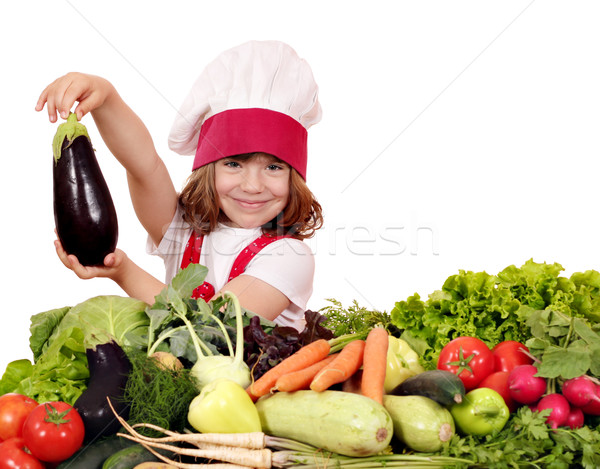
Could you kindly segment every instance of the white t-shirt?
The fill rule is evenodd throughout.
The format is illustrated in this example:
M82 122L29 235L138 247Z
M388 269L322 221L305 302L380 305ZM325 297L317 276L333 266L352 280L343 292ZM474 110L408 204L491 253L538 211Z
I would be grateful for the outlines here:
M262 249L249 263L243 275L248 275L259 279L278 289L290 300L291 304L273 321L279 325L294 327L300 331L305 327L304 314L307 303L312 293L315 266L313 253L308 245L300 240L291 238L285 238L273 242ZM235 228L220 224L215 231L204 237L199 263L209 268L206 279L218 292L227 282L234 260L243 249L262 234L260 227L251 229ZM169 227L158 247L148 238L146 250L150 254L160 256L165 263L166 273L165 280L168 284L179 270L186 245L192 233L190 225L183 221L179 207Z

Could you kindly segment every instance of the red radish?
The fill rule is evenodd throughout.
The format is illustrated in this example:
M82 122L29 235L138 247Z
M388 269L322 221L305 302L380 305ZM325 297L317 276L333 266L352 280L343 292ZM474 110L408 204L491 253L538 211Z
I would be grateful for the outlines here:
M588 404L582 407L583 414L589 415L600 416L600 400L592 399ZM595 393L594 393L596 397L600 398L600 385L595 385Z
M553 429L555 429L566 424L569 415L571 411L568 400L561 394L554 393L544 396L538 403L537 408L538 412L547 409L552 409L552 410L546 421Z
M600 402L600 398L595 393L597 385L591 381L589 377L584 375L565 381L562 387L562 393L573 406L582 407L590 403L592 400Z
M584 424L584 414L581 409L576 407L572 407L570 412L565 423L565 425L573 429L582 427Z
M517 402L523 404L533 404L541 398L545 392L547 384L545 378L535 376L539 370L533 365L519 365L512 370L508 378L508 386L511 397Z
M511 413L514 412L518 406L510 394L508 383L508 378L510 374L508 371L497 371L487 376L478 386L478 388L483 388L483 387L492 389L499 393L504 400Z

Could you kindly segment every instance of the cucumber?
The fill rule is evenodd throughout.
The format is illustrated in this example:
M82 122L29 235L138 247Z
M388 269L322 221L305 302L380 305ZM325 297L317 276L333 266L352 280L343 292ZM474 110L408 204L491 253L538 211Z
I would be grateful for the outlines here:
M68 459L59 464L55 469L101 469L105 460L115 453L123 449L136 444L136 443L124 438L114 436L103 439L84 446Z
M393 434L392 418L382 405L369 398L361 395L339 391L328 390L321 392L302 390L293 392L279 392L259 399L256 403L263 430L268 435L292 439L332 452L348 456L367 456L376 454L388 447Z
M463 383L457 375L451 372L444 370L430 370L418 374L408 378L391 391L389 394L402 396L417 395L427 397L435 401L444 406L448 406L461 402L465 394L465 388Z
M450 411L435 401L423 396L402 396L384 395L383 402L393 421L394 437L416 452L438 452L442 447L444 442L449 441L455 433L455 425Z
M135 444L135 445L125 448L115 453L104 461L101 469L130 469L144 462L154 462L159 461L159 458L157 457L140 444Z

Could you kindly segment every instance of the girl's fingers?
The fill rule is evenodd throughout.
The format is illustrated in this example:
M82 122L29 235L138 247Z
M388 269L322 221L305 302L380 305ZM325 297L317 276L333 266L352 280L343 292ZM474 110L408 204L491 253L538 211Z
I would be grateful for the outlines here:
M68 268L71 269L71 266L68 258L66 253L62 247L62 246L59 240L55 240L54 243L57 254L62 263Z

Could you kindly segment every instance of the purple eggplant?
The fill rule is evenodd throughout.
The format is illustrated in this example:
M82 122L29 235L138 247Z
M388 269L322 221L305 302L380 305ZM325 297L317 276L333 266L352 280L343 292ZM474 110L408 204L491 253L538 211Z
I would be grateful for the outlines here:
M76 256L82 265L90 266L103 265L105 256L115 250L118 237L118 224L116 211L107 185L97 161L93 147L85 126L78 122L75 114L71 113L67 121L59 126L53 144L54 162L53 166L54 212L57 234L65 251Z
M125 388L131 368L131 363L124 351L116 342L112 341L86 350L90 378L87 389L81 394L74 404L84 423L85 431L85 441L90 442L99 438L115 434L122 427L108 404L108 397L116 413L125 419L129 417L129 404L124 399Z

